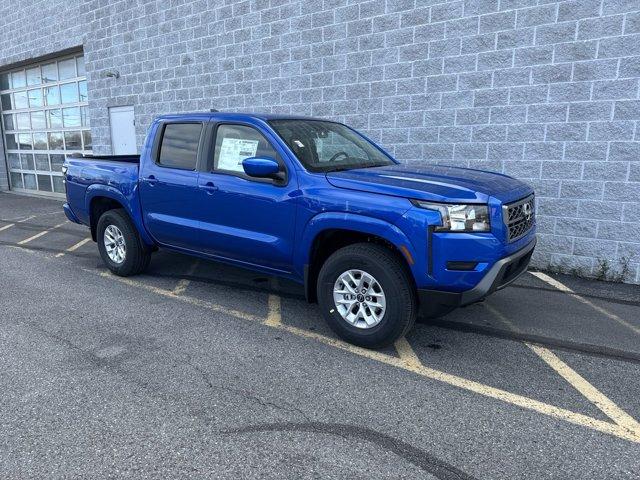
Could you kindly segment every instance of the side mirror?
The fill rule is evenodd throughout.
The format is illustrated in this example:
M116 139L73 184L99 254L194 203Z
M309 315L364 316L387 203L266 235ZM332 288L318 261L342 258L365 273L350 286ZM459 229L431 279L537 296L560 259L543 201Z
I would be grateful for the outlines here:
M275 180L282 179L282 175L280 173L280 166L275 159L268 157L251 157L243 160L242 165L245 173L250 177L263 178L271 178Z

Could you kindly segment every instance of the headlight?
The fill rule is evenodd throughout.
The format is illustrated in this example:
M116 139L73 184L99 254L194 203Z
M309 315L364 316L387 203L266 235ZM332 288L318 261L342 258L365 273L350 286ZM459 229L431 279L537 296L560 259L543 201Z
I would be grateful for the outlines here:
M413 202L418 207L437 211L441 214L442 225L435 228L435 231L464 232L486 232L490 231L489 209L487 205L442 204L431 203L417 200Z

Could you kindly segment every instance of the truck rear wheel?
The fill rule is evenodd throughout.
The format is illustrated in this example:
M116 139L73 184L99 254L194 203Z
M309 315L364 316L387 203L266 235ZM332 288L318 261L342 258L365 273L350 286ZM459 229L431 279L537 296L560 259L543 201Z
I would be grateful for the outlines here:
M368 243L360 243L345 247L335 252L326 260L319 273L317 285L317 297L324 317L330 327L335 333L348 342L367 348L381 348L391 344L404 335L414 324L417 312L416 293L407 269L392 251L382 246Z
M123 209L107 210L99 219L97 226L97 243L100 254L104 262L111 272L120 276L128 276L137 274L146 269L150 261L151 251L141 240L135 226L127 214Z

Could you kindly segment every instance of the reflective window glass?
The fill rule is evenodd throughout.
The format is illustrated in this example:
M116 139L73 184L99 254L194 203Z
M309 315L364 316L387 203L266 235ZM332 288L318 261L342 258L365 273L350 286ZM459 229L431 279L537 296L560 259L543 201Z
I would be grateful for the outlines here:
M32 129L37 130L46 128L45 111L41 110L31 112L31 121Z
M85 127L91 126L90 125L90 120L87 107L82 106L84 107L80 107L81 111L81 125Z
M21 70L12 73L12 86L14 89L21 88L26 86L26 82L25 71Z
M77 83L73 82L73 83L64 84L60 86L61 100L63 104L73 103L77 103L79 101Z
M84 151L85 150L91 150L92 148L92 138L91 133L89 130L85 130L82 132L83 138Z
M75 59L70 59L64 60L58 62L59 78L61 80L72 78L76 77Z
M196 166L197 152L202 129L202 125L198 123L192 124L182 124L176 123L166 125L163 133L158 162L161 165L174 168L193 170Z
M28 134L19 134L18 137L19 148L22 150L29 150L33 149L32 136L30 133Z
M14 100L14 108L17 109L24 109L28 108L28 100L27 93L26 91L22 91L20 92L16 92L13 94Z
M52 177L53 181L53 186L54 192L59 193L65 193L65 187L64 182L62 177L58 176L54 176Z
M0 95L0 101L2 109L3 110L11 110L12 108L11 94L4 94Z
M17 134L8 134L6 135L5 136L5 147L8 149L12 149L14 150L18 148L17 138Z
M35 190L46 192L65 193L65 188L61 171L65 158L75 152L92 150L92 136L89 128L88 95L84 57L77 54L60 60L50 60L42 64L36 64L0 73L0 132L4 133L3 141L6 161L9 170L12 188Z
M46 154L36 154L35 157L36 170L43 171L48 171L50 170L49 166L49 162L48 155Z
M38 85L42 83L40 72L40 67L35 67L26 70L26 77L27 85L31 86L34 85Z
M76 58L77 68L77 75L80 76L85 76L86 74L85 65L85 61L83 56L81 56Z
M61 171L65 158L65 156L61 154L51 154L50 157L52 171Z
M65 128L72 127L81 127L80 113L80 109L77 107L73 107L71 108L65 108L62 110L63 114L63 123Z
M86 81L82 81L78 83L79 94L80 96L80 102L87 102L88 100L87 87L87 83Z
M32 108L39 107L43 106L43 100L42 91L43 90L39 89L28 90L29 107Z
M34 159L32 154L21 154L20 156L23 170L35 170Z
M24 187L25 189L36 190L36 176L33 174L25 174L23 175L24 181Z
M21 189L25 187L23 187L22 174L15 172L11 172L10 176L12 189L13 188L19 188Z
M58 79L57 67L55 62L53 62L42 66L42 79L44 83L48 83L57 81Z
M43 132L38 132L40 133L33 133L33 141L34 149L37 150L46 150L47 148L47 134Z
M29 113L19 113L15 115L16 119L17 129L20 130L28 130L31 128L30 123L30 117Z
M51 192L52 190L51 177L50 175L44 175L40 174L36 177L38 177L38 189L41 191Z
M64 148L63 140L63 136L61 132L49 132L48 134L49 148L52 150L63 150Z
M7 90L11 88L10 83L10 75L7 73L2 73L4 74L0 74L0 90Z
M277 159L278 155L273 148L269 141L258 131L251 127L240 125L222 125L217 128L214 157L214 166L215 170L225 171L244 174L242 163L244 159L257 156Z
M79 150L82 148L81 141L81 136L79 131L65 131L64 134L65 142L65 146L66 150Z
M8 153L7 156L10 170L11 169L20 169L21 167L19 155L18 153Z
M60 109L53 109L47 111L47 124L48 128L63 128L62 114Z
M4 126L5 130L14 130L15 128L14 118L13 115L9 114L4 114L3 116Z
M46 101L46 105L56 105L60 104L60 92L58 86L51 86L53 87L48 87L44 89Z

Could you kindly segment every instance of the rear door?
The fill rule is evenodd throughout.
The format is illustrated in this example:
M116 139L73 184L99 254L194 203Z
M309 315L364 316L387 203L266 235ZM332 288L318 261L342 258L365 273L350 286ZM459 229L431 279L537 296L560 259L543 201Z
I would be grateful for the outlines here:
M282 148L270 132L260 130L252 125L230 122L211 125L214 135L212 149L207 167L199 175L200 199L201 239L203 243L203 250L210 254L282 271L291 271L295 222L297 181L294 169L286 163L286 157ZM283 181L247 177L242 167L242 159L255 156L268 157L276 159L287 178Z
M160 244L193 250L198 237L199 223L197 216L198 204L198 179L197 162L203 148L205 128L203 122L163 122L158 127L150 158L145 158L141 165L139 186L145 226L153 238Z

